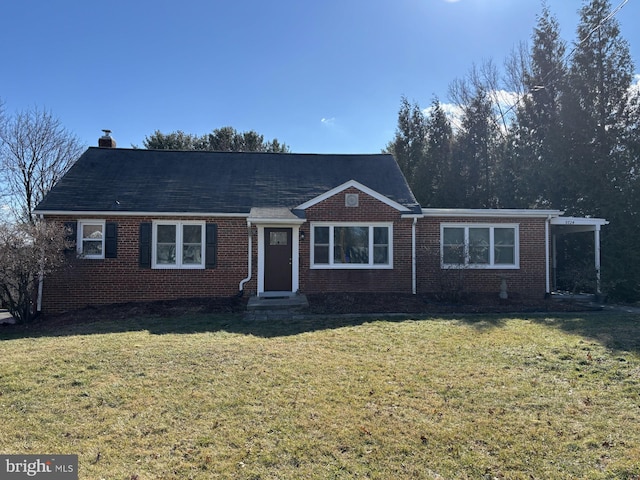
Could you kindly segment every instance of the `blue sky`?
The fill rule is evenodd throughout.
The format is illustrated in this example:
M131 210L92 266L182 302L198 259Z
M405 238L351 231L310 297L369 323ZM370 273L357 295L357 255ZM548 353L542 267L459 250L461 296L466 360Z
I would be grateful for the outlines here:
M114 0L107 2L80 0L25 0L4 2L0 9L0 38L3 72L0 76L0 96L8 113L35 106L49 110L88 147L96 144L103 128L111 129L119 147L141 146L144 137L157 129L167 133L178 129L199 135L229 124L241 131L254 129L269 139L276 137L290 146L293 152L340 153L377 153L392 139L402 94L426 108L435 95L446 103L449 83L467 73L473 64L492 58L498 66L519 42L529 41L542 3L538 0L270 0L180 0ZM640 0L629 0L617 15L623 37L629 40L636 70L640 72L640 32L636 26L640 13ZM564 39L574 41L580 0L546 0L552 12L558 17ZM613 8L623 0L612 0Z

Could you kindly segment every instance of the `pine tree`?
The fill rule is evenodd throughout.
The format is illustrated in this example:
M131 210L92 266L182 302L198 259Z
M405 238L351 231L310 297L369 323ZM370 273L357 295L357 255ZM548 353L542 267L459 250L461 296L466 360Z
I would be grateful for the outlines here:
M472 208L489 208L497 206L497 201L495 183L495 176L498 158L499 132L493 113L493 106L491 100L484 89L480 87L467 105L463 106L463 116L461 129L457 136L454 149L454 162L458 162L461 168L462 186L466 192L461 206Z
M572 214L601 216L611 221L603 237L603 280L613 295L627 299L640 298L640 269L628 267L638 260L635 237L640 227L637 197L638 152L634 148L638 141L638 108L631 94L631 85L634 69L627 42L621 37L619 25L612 13L609 0L592 0L582 6L577 33L578 39L568 75L568 87L563 104L562 118L567 141L571 148L567 155L576 181L568 186L573 203L565 205L565 209Z
M524 73L525 92L517 111L516 121L510 133L510 155L513 159L512 165L513 186L513 203L520 207L547 208L560 208L564 203L562 193L570 177L565 159L562 125L560 117L561 103L566 87L566 65L564 59L566 48L560 37L559 25L546 6L540 14L534 31L530 65L530 70Z
M426 134L426 141L425 154L422 162L418 164L412 188L420 204L424 207L454 207L458 202L457 193L460 189L459 170L452 165L452 153L453 131L449 120L438 99L434 99L428 111L425 128Z
M569 156L577 181L574 185L576 190L572 194L575 204L569 207L574 214L599 214L609 211L624 181L628 169L620 144L627 121L629 94L632 79L633 67L627 42L621 38L618 22L610 15L611 7L608 0L593 0L583 6L577 31L578 39L568 75L569 86L564 104L563 120L568 139L572 147Z
M415 175L419 165L424 162L426 141L426 123L425 118L417 102L412 105L404 95L401 100L401 106L398 115L398 121L394 139L388 144L385 150L394 156L409 185L414 185Z

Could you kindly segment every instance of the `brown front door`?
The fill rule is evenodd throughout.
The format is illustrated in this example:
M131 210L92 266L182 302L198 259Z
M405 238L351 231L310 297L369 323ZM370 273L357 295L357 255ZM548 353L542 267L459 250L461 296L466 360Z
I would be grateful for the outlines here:
M265 250L264 287L265 291L285 291L290 292L292 289L292 228L265 228Z

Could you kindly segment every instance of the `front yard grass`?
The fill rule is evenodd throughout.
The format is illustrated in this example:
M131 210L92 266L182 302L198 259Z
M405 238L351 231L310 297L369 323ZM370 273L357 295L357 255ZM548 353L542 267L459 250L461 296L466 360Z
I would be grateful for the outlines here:
M420 319L344 319L271 323L247 322L239 316L194 315L177 318L147 318L62 325L48 332L45 324L36 329L5 328L0 331L0 451L6 454L79 454L80 479L332 479L370 478L465 479L640 479L640 317L632 315L593 312L582 316L543 316L515 317L475 316Z

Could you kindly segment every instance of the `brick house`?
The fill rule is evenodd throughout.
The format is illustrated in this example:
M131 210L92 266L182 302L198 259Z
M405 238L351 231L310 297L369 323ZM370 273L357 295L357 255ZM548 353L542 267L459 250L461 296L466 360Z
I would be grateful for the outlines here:
M493 210L421 209L392 155L330 155L116 149L108 136L101 139L101 147L88 149L38 206L35 213L47 220L66 224L76 244L70 267L44 279L38 303L43 311L56 312L92 305L137 301L236 295L276 296L324 292L374 292L429 293L443 288L442 279L452 271L464 270L466 290L497 293L504 279L511 293L542 298L550 289L552 261L552 222L563 226L561 212L554 210ZM599 232L603 219L578 219Z

